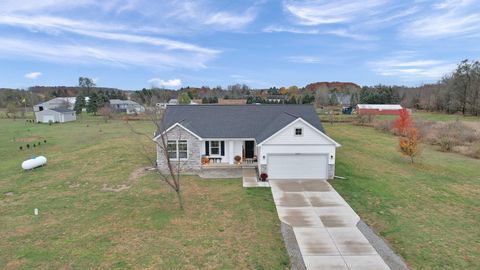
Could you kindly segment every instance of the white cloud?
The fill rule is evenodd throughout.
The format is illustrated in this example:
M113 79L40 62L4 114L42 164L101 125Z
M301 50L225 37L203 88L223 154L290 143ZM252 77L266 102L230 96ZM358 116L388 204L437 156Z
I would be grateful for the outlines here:
M216 25L220 26L224 28L233 29L239 29L244 27L250 23L254 20L256 16L254 12L250 9L245 12L244 14L238 15L233 14L228 12L219 12L210 16L205 22L205 24L210 25Z
M157 78L153 78L147 81L152 84L160 87L171 88L177 88L181 86L182 85L182 81L179 79L173 79L165 80Z
M179 21L186 23L185 28L198 29L209 31L214 30L238 30L243 28L255 20L257 16L256 8L253 6L249 7L242 11L234 10L226 11L228 10L218 10L207 1L197 0L186 0L184 1L172 1L170 8L170 12L167 13L166 17L170 19Z
M437 38L458 37L476 35L480 32L480 11L478 2L470 0L448 0L433 5L434 10L425 14L421 14L406 24L401 32L402 36L408 38Z
M381 75L395 77L408 81L437 80L447 74L452 72L456 65L455 63L441 60L429 59L423 59L421 58L413 52L400 52L386 58L375 61L369 62L368 65L372 70Z
M349 38L354 40L365 41L375 40L376 38L366 35L354 33L346 29L335 29L337 30L333 30L327 31L324 33L329 34L335 35L341 37Z
M43 74L40 72L31 72L26 74L23 76L27 79L35 79L41 76Z
M112 40L130 43L138 43L156 46L161 46L169 50L182 50L210 54L216 54L220 51L200 47L196 45L169 39L141 35L112 32L111 30L123 30L124 32L130 28L122 25L112 25L88 22L86 21L76 21L60 17L40 16L26 17L6 15L0 17L0 24L10 25L24 27L30 29L36 29L48 32L56 31L69 32L100 39ZM98 31L94 29L101 29Z
M304 1L296 0L284 1L284 9L299 20L296 23L304 25L313 25L330 24L350 22L361 16L367 16L373 14L373 10L384 5L388 1L382 0L366 0L362 1L344 0L336 1L310 0Z
M63 43L57 43L53 44L49 42L7 38L3 37L0 41L0 54L4 57L11 55L18 55L31 57L48 61L60 63L100 64L104 64L121 67L138 66L161 68L189 68L197 69L206 67L206 62L210 60L212 56L207 54L197 53L176 52L170 51L168 53L156 50L137 48L131 48L122 44L118 46L98 46L85 43L77 43L73 44Z
M267 26L261 31L269 33L284 32L292 33L297 34L318 34L321 32L317 29L307 29L291 27L271 26Z
M297 63L310 64L316 64L321 63L325 60L321 58L314 56L289 56L291 57L287 57L287 60L291 62Z

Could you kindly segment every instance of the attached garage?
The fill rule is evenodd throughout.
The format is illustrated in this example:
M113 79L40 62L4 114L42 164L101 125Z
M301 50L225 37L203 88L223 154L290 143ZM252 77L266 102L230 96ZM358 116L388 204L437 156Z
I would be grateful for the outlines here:
M281 179L320 179L318 180L332 179L335 174L335 162L336 148L341 146L329 137L321 130L313 126L301 118L298 118L258 144L257 152L260 158L259 167L259 171L267 173L270 180Z
M268 159L267 164L269 178L274 179L328 179L327 169L328 171L328 156L320 154L271 154Z

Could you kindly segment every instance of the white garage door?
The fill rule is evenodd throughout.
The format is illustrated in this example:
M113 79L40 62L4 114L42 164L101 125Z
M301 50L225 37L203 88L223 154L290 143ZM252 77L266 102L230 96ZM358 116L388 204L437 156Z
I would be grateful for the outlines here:
M52 115L44 115L43 117L43 121L44 123L48 123L50 121L54 122L54 116Z
M270 179L327 179L327 155L313 154L280 154L282 155L274 154L270 154L267 161L268 174Z

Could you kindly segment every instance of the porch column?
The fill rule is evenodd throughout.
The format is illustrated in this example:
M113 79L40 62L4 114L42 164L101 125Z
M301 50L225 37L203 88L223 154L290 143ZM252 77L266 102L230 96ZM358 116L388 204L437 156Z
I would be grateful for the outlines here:
M230 164L234 164L234 141L228 141L228 163Z

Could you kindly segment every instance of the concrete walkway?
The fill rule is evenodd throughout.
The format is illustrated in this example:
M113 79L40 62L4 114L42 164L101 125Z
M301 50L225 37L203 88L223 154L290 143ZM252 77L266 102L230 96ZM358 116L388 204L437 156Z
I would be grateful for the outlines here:
M258 181L258 179L255 168L243 168L243 187L270 187L270 185L268 182L264 182Z
M360 218L338 193L333 189L329 183L323 180L270 180L270 185L280 220L292 226L297 241L307 269L336 269L359 270L385 270L390 269L369 242L356 226Z

